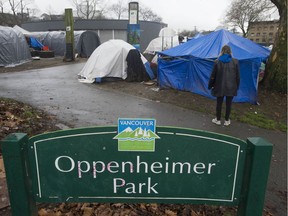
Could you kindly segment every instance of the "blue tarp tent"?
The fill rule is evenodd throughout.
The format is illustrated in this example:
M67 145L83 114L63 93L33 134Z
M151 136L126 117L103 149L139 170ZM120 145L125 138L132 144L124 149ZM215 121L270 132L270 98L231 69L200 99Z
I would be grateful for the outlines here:
M214 60L218 57L222 47L226 44L230 46L232 50L232 56L239 60L240 70L240 88L237 95L234 99L234 102L242 102L257 103L257 82L258 74L261 62L267 59L270 53L269 50L247 39L224 30L219 30L214 32L192 40L173 48L159 53L160 57L158 60L158 81L161 88L169 87L180 90L189 91L212 98L210 91L208 88L208 83L214 62Z

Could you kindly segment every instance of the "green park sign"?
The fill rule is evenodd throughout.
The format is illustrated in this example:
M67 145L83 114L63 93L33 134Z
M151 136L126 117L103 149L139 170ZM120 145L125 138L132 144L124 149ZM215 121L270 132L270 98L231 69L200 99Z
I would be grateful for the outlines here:
M272 151L272 145L261 138L249 138L247 142L233 137L209 132L182 128L166 127L156 127L156 121L152 119L118 119L118 126L84 128L60 131L38 135L29 139L25 134L12 134L2 141L3 154L13 215L30 215L35 212L35 202L112 202L165 203L187 203L238 206L238 215L260 215L262 211Z

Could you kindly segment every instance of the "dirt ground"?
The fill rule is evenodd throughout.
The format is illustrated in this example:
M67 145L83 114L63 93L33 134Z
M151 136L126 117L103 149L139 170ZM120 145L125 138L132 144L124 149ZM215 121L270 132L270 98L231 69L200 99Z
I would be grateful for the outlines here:
M124 215L161 215L174 216L179 215L204 216L236 215L237 209L232 207L219 207L200 205L144 204L104 203L84 203L62 204L58 204L50 205L38 204L38 215L44 216L77 215L115 215L119 216ZM159 89L156 82L142 83L130 83L123 81L113 82L109 81L104 82L97 84L97 88L108 89L111 91L119 91L158 102L170 103L185 108L213 114L214 113L215 101L189 92L184 92L171 89ZM26 133L30 136L49 131L59 130L59 122L55 117L34 108L26 104L20 103L16 101L3 99L0 98L0 140L6 136L7 134L20 131ZM232 120L245 121L249 116L253 119L256 116L260 116L273 122L264 121L264 126L271 127L275 130L287 131L287 95L272 93L265 91L260 85L259 94L259 105L255 105L244 103L233 104ZM55 66L66 64L73 64L86 61L86 59L78 59L74 62L63 62L62 58L47 59L35 60L19 66L10 68L0 68L0 73L11 72L16 72ZM6 205L0 205L0 215L6 216L11 215L11 210L8 205L6 196ZM0 151L0 177L1 183L5 178L5 173L3 166L2 156ZM267 216L272 214L264 210L263 215ZM1 197L4 194L1 188ZM63 124L69 125L68 122Z

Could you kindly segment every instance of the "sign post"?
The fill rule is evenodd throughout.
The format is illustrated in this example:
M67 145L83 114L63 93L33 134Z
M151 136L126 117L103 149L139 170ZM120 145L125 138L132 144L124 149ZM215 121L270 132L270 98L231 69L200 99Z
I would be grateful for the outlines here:
M60 131L39 135L28 139L24 134L16 134L8 136L2 143L4 161L13 212L17 215L30 215L35 213L35 202L122 202L131 203L135 202L154 203L182 203L216 205L230 205L239 207L238 216L262 215L265 193L272 151L272 145L261 138L249 138L247 142L233 137L214 133L183 128L165 127L156 127L156 121L152 119L118 119L118 126L85 128ZM21 208L28 211L17 212L17 203L23 203ZM15 146L18 146L18 157L11 156L15 150ZM15 173L19 173L20 177L15 178ZM15 164L14 159L18 167L10 166Z
M137 2L130 2L129 5L129 22L127 28L127 33L128 31L127 38L128 43L135 47L136 49L140 50L140 34L139 15L139 3Z
M19 133L11 134L7 136L5 140L1 142L2 146L3 159L5 164L5 169L10 201L12 211L12 215L23 215L32 216L37 215L36 207L36 203L33 195L31 189L31 176L27 173L27 169L26 165L28 162L27 152L28 138L27 134Z
M268 179L270 163L272 155L272 145L264 139L260 138L248 138L247 141L247 157L245 167L246 172L244 177L243 186L242 193L243 191L243 198L240 202L238 209L239 215L258 215L262 210L264 206L265 191ZM266 158L270 158L269 160Z

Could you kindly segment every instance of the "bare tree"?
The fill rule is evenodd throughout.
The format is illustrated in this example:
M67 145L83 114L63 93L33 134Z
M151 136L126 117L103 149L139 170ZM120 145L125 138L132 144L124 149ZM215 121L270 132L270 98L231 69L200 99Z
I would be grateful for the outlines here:
M20 4L20 2L16 0L8 0L9 2L10 8L12 12L15 17L17 16L17 11Z
M248 24L250 22L265 20L270 13L267 12L271 11L274 7L274 11L276 8L274 4L269 0L234 0L228 10L225 17L225 22L232 25L234 27L238 27L240 28L242 32L244 37L246 37Z
M1 13L4 13L4 6L7 1L8 0L0 0L0 7Z
M33 0L19 0L19 4L20 10L21 21L23 22L25 18L28 19L29 17L29 12L28 5L32 4L33 2ZM28 12L25 12L26 11Z
M88 19L103 18L104 16L104 8L101 8L100 5L100 0L73 0L73 2L76 8L76 12L78 17L81 18Z
M278 31L277 36L266 67L265 71L264 82L264 86L268 89L287 94L287 0L271 0L276 6L279 12L280 18Z
M10 7L11 10L15 18L15 19L20 18L21 22L23 22L25 18L28 18L28 15L27 6L32 3L33 0L8 0ZM26 12L27 10L27 14Z
M29 16L29 20L31 20L31 18L35 18L36 14L39 14L40 12L40 10L39 9L35 7L30 7L32 8L26 8L27 12Z
M139 19L141 19L145 21L151 21L162 22L162 18L152 11L152 9L147 7L143 5L141 6L140 4L139 13Z
M126 0L124 4L123 1L124 0L118 0L118 2L110 6L110 8L109 8L111 12L113 12L117 17L117 19L121 19L121 18L123 14L124 13L128 11L128 4Z

